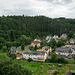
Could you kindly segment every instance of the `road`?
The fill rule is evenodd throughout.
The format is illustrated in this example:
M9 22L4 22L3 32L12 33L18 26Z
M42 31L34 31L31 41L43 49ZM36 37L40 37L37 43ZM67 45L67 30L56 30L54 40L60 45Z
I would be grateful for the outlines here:
M29 51L27 52L31 52L30 48L29 50L30 45L26 45L28 46L25 46L24 50Z
M21 46L20 46L18 47L17 48L17 52L22 53L23 53L21 50Z

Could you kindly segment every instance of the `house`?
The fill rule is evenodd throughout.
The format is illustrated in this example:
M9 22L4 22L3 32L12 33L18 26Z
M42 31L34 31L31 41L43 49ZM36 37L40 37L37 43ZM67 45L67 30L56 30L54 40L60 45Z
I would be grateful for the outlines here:
M58 54L67 56L70 55L71 51L71 49L69 48L56 48L56 49L55 53Z
M47 53L48 55L49 52L53 52L52 51L51 47L47 46L43 46L45 47L42 47L42 49L38 49L37 51L41 51L42 53L42 51Z
M71 38L69 41L70 44L74 44L75 43L75 39Z
M51 36L47 36L46 39L48 44L51 40L53 38Z
M71 51L72 51L72 55L75 55L75 46L72 46Z
M41 40L39 39L34 39L34 41L38 41L41 42Z
M40 47L41 46L39 41L32 41L31 44L32 47L35 47L37 44L37 47Z
M71 45L67 45L63 46L63 48L71 48L73 46Z
M46 39L46 40L50 40L52 37L51 36L47 36Z
M9 51L11 53L15 54L16 52L16 47L12 46Z
M25 53L27 52L23 53L23 58L28 59L30 58L34 60L34 61L38 61L43 62L46 60L47 56L48 55L44 52L37 51L33 51L30 53Z
M54 39L58 39L59 38L58 35L54 35L53 38Z
M61 39L67 39L67 34L62 34L61 37Z
M21 59L22 57L22 55L16 55L16 59Z

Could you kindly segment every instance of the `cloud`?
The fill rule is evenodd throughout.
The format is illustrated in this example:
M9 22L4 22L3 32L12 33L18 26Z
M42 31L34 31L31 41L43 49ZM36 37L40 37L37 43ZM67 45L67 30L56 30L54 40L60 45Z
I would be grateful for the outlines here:
M33 16L38 15L42 15L54 18L57 17L66 17L75 18L75 14L74 16L75 10L75 0L6 0L8 1L4 0L0 0L0 15L21 15L25 14L23 15Z

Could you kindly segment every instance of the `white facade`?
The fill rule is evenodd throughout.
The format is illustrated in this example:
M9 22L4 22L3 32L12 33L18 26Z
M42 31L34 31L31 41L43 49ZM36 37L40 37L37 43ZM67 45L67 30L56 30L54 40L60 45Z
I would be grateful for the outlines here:
M71 48L72 52L72 56L74 54L75 56L75 49Z
M67 34L62 34L61 37L63 39L67 39Z
M16 57L16 59L21 59L22 57L23 56L20 56Z
M28 59L30 58L34 60L35 62L37 60L38 56L36 55L27 54L23 54L23 58Z
M68 56L70 54L68 53L64 53L56 52L57 56L58 54Z
M75 43L75 39L71 38L69 42L71 43L69 44L74 44Z
M53 39L58 39L58 37L59 36L55 35L54 34Z
M41 40L39 39L34 39L34 41L38 41L41 42Z
M51 36L47 36L46 39L46 40L50 40L52 37Z
M36 47L40 47L40 43L37 44L31 43L31 46L34 47L35 47L36 44L38 46Z

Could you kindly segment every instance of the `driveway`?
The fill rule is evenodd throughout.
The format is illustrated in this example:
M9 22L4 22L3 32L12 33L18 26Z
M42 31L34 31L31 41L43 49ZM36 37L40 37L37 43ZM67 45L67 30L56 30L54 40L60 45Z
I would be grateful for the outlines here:
M28 46L25 46L24 50L29 51L27 52L31 52L30 48L29 50L30 45L26 45Z

